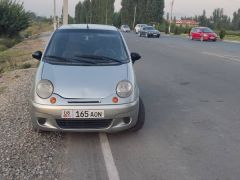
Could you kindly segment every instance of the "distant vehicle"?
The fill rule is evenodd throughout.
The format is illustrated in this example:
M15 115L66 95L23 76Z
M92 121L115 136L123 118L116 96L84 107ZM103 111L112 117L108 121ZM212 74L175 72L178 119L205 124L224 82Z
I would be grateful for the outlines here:
M135 27L135 32L137 35L140 31L140 29L148 25L146 24L137 24Z
M214 31L207 27L195 27L194 29L193 27L189 35L189 36L191 40L195 40L196 38L196 40L207 41L211 40L212 41L216 41L218 36L217 35Z
M33 130L38 132L43 131L59 131L82 132L116 132L129 129L132 131L140 130L144 124L145 116L144 106L139 94L139 90L134 72L133 63L142 57L137 53L130 53L127 45L121 33L114 26L100 25L93 25L79 24L77 25L64 25L55 31L48 44L45 52L36 51L32 56L40 62L32 90L32 106L31 121Z
M124 32L130 32L131 31L129 26L127 25L122 25L121 27L121 31Z
M143 36L149 38L150 37L154 37L159 38L160 36L160 32L153 27L151 26L145 26L147 27L142 27L139 33L139 36L142 37Z

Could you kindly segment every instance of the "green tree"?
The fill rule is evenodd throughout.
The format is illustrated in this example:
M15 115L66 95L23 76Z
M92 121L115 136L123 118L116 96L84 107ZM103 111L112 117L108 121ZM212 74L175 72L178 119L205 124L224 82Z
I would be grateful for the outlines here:
M113 23L114 5L114 0L85 0L82 2L80 2L76 5L75 10L75 18L77 23L85 23L104 24L111 24Z
M23 7L23 4L19 4L18 2L10 0L0 0L0 35L4 35L11 36L18 35L19 32L25 29L29 26L30 17L29 13L26 12Z
M240 30L240 9L237 9L239 10L233 13L232 26L231 24L232 30Z

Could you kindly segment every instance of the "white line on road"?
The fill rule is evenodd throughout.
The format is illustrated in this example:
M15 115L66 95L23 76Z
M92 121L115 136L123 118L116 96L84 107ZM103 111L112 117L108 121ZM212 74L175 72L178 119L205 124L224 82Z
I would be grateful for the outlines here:
M237 62L240 62L240 59L236 56L228 55L224 55L208 52L204 51L204 52L201 53L203 54L213 56L226 59L229 60Z
M104 133L99 133L99 135L102 151L103 154L106 167L106 168L108 175L109 180L120 180L119 174L115 164L111 150L108 139L107 135Z

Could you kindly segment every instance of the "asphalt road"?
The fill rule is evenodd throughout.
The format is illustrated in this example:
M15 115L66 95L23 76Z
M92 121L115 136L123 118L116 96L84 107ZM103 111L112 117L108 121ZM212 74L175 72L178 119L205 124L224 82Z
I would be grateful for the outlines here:
M112 155L114 161L106 166L106 159L99 134L70 134L66 134L65 141L65 154L63 154L64 162L62 179L108 180L109 172L118 172L117 176L122 180L238 180L240 176L240 44L220 42L209 42L191 41L185 38L164 36L159 39L153 39L141 38L134 34L124 34L131 51L140 53L143 58L134 65L143 100L146 108L146 123L143 129L136 133L125 132L107 135Z

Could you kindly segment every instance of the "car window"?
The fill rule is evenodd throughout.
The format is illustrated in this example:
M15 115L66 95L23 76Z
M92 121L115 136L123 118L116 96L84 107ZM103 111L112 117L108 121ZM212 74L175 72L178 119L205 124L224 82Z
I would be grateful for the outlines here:
M78 59L78 57L89 55L102 56L111 58L116 59L122 62L130 61L129 60L125 46L122 37L118 31L96 30L91 30L85 29L87 30L59 30L55 32L50 42L45 55L47 57L60 57L63 59L67 59L68 61L72 59Z
M203 32L208 33L214 32L209 28L205 28L204 27Z
M203 31L200 29L196 29L196 33L197 32L199 33Z
M152 27L146 27L142 28L145 30L156 30Z

